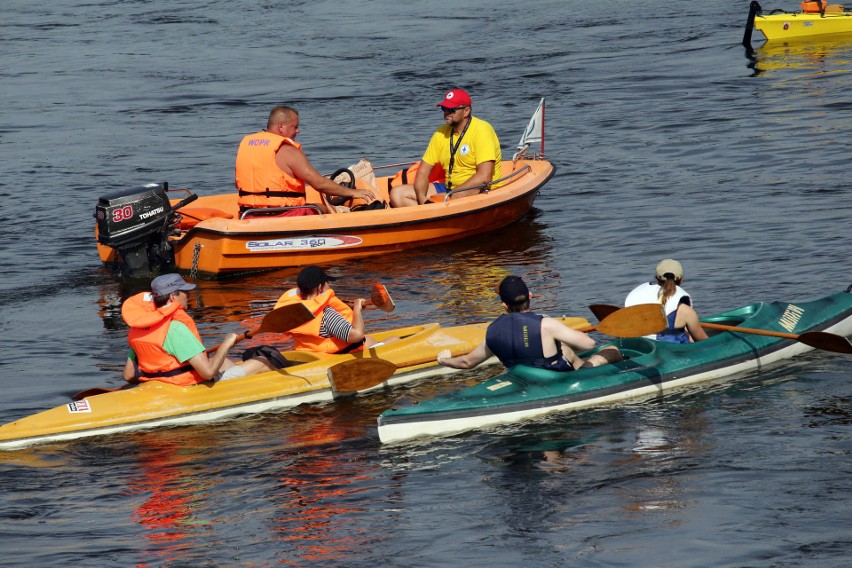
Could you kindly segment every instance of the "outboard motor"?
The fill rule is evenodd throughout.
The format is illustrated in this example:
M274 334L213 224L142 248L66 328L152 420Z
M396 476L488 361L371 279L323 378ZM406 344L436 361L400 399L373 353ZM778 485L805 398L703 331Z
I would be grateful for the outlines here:
M169 241L170 236L177 235L180 216L176 211L199 196L192 194L172 207L168 194L168 183L152 184L127 190L123 190L104 195L99 198L95 213L98 231L98 242L116 250L117 254L116 263L122 273L131 277L139 277L161 271L174 263L173 249Z

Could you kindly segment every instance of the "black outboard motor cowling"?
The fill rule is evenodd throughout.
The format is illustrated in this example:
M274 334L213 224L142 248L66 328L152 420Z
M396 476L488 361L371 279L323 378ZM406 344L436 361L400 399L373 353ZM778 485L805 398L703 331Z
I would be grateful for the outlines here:
M155 184L119 191L104 195L99 198L95 213L98 231L98 242L115 249L120 257L116 259L119 270L128 276L139 277L158 272L174 263L173 250L169 242L169 235L176 234L180 216L174 211L198 197L194 194L172 207L168 195L168 183Z

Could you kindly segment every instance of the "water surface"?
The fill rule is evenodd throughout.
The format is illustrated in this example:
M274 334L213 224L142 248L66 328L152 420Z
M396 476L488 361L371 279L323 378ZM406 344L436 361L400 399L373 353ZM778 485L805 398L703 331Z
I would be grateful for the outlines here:
M42 6L7 0L0 29L0 175L0 290L2 419L6 422L65 402L69 394L90 386L117 385L127 346L120 302L147 283L119 281L97 263L92 215L98 195L143 183L165 181L204 194L233 190L233 160L241 136L262 127L271 106L290 103L301 111L301 141L317 168L327 173L365 156L378 166L417 158L440 119L434 105L453 85L470 90L476 114L494 124L508 157L541 96L547 97L545 153L558 167L527 220L490 236L396 256L337 265L340 296L362 295L378 279L393 291L396 313L369 313L371 329L434 321L453 326L498 316L494 285L509 272L525 276L543 313L592 317L586 305L618 302L666 256L681 260L700 313L712 313L759 300L801 300L845 289L852 281L849 238L850 60L849 43L758 46L752 60L740 44L749 2L706 2L693 5L606 1L578 6L548 0L525 7L501 0L450 6L444 3L342 2L56 2ZM848 566L850 562L850 359L815 351L797 361L653 400L554 416L524 424L389 447L379 445L374 419L400 397L423 397L489 377L495 368L384 391L342 402L227 422L53 444L0 455L0 529L6 565L293 566ZM208 344L258 321L295 277L287 271L199 284L191 310Z

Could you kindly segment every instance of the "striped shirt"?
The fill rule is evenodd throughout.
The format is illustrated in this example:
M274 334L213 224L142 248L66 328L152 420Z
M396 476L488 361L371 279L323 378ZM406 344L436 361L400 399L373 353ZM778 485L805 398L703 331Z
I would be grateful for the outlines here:
M331 337L335 337L343 341L348 341L349 334L353 326L338 312L333 308L327 306L324 310L319 332L320 336L326 338Z

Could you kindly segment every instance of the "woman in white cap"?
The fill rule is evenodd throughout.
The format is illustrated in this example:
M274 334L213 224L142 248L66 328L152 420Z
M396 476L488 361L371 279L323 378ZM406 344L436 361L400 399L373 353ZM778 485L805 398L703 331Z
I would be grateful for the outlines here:
M649 338L674 343L686 343L707 339L708 336L700 324L698 315L692 306L691 297L681 286L684 276L682 265L678 261L671 259L664 259L656 267L655 280L641 284L629 293L625 301L625 307L641 304L654 303L659 303L664 305L669 328Z

